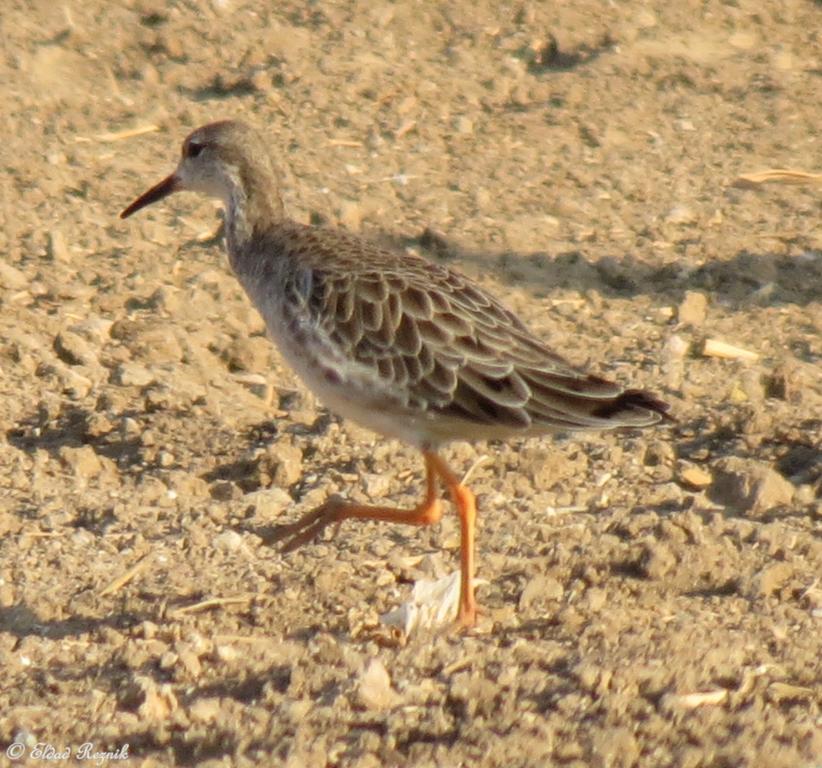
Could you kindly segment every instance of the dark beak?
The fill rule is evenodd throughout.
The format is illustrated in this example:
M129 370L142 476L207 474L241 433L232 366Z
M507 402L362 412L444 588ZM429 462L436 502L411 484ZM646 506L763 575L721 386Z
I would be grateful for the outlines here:
M145 192L120 213L120 218L125 219L144 207L160 200L180 189L181 185L176 174L172 174Z

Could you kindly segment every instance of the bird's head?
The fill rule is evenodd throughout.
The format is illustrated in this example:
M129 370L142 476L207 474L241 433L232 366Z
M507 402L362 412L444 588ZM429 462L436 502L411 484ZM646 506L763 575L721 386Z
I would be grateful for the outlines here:
M182 145L181 157L174 172L140 196L121 212L120 217L124 219L146 206L158 201L177 191L194 191L222 200L227 210L240 199L244 205L250 197L263 195L267 198L273 195L279 201L278 176L271 160L269 150L260 136L246 124L230 119L201 126L188 135Z

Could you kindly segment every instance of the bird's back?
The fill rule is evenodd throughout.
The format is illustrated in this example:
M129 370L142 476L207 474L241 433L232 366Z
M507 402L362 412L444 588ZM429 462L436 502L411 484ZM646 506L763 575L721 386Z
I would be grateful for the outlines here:
M380 409L380 425L365 424L385 433L384 418L406 419L428 435L429 441L501 437L550 431L650 426L663 418L669 406L645 391L630 389L574 368L529 331L516 316L474 282L458 272L415 255L386 250L345 232L283 222L258 238L253 252L234 266L289 361L328 404L361 422ZM358 405L358 413L344 412L352 394ZM348 393L343 401L327 390L337 388Z

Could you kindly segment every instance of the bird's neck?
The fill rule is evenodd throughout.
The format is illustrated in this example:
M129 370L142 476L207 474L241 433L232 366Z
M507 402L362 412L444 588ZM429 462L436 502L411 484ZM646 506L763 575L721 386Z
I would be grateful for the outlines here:
M243 173L233 169L229 175L227 193L224 200L226 220L226 232L228 251L233 263L239 257L253 238L269 230L285 220L284 208L280 194L280 184L278 176L274 170L264 173L247 170Z

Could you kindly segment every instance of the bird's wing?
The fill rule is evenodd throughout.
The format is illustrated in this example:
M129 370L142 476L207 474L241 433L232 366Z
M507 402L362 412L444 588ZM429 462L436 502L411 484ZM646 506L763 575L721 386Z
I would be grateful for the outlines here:
M312 244L313 262L300 277L304 311L340 353L339 358L356 362L412 411L433 413L459 421L520 431L560 429L604 429L622 426L645 426L659 421L668 407L649 393L624 389L617 384L575 369L531 333L516 316L467 277L416 256L398 254L343 237L336 244L325 238ZM333 248L324 262L321 248ZM350 255L344 248L349 241L353 245Z

